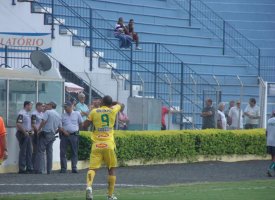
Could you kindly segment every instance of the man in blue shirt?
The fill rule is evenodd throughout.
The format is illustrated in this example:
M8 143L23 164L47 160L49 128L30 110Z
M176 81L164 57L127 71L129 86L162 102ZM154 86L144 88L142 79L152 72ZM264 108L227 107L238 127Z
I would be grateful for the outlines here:
M77 173L78 150L79 132L79 128L82 127L83 120L79 112L75 111L73 111L73 106L71 102L67 100L64 105L65 113L63 113L61 117L62 123L62 128L60 128L60 155L61 169L60 173L66 173L67 169L67 161L66 157L67 147L69 143L71 147L72 156L71 158L72 166L72 173Z
M80 112L80 113L82 117L83 121L87 120L87 116L89 115L90 111L88 107L85 103L85 94L81 93L79 93L78 97L79 101L80 102L76 104L75 110ZM85 129L80 129L83 130Z

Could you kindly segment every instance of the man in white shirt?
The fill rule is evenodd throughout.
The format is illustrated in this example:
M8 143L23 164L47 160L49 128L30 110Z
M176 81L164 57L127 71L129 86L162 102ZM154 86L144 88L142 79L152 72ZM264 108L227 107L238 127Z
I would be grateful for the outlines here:
M268 169L267 175L271 177L273 174L274 176L275 166L275 111L273 111L272 114L271 118L268 120L267 125L267 133L266 131L267 137L267 154L268 152L271 156L271 159L272 163L270 165Z
M229 128L232 129L243 129L243 112L240 106L241 106L241 102L239 101L237 101L236 104L236 106L232 107L229 112L228 116L230 117L232 122Z
M224 113L225 105L225 104L221 102L220 104L219 102L218 109L217 124L217 128L220 129L226 130L227 121Z
M254 98L250 98L249 101L249 106L248 104L244 111L245 121L245 129L251 129L258 128L260 116L260 110L258 106L256 104L256 100Z

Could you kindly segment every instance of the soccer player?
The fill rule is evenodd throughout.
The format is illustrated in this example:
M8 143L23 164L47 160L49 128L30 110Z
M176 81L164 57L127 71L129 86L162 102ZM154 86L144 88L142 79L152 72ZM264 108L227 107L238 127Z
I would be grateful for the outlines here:
M96 169L100 168L102 161L106 164L108 168L108 195L107 200L116 200L117 198L113 195L115 183L116 182L115 169L117 162L115 151L114 130L114 126L117 113L121 110L121 105L115 102L113 102L111 96L104 96L102 100L102 105L100 108L94 109L89 113L88 119L84 123L84 127L87 127L93 122L95 128L92 134L92 139L93 143L90 158L90 165L89 170L87 174L87 179L86 200L93 200L92 186L94 178L96 173Z
M272 114L271 118L268 120L267 125L267 153L271 155L271 159L272 163L270 165L268 169L267 175L271 177L273 174L274 176L275 166L275 111L273 111Z
M8 155L7 148L6 133L6 130L4 122L2 117L0 117L0 166L2 162L2 161L7 159Z

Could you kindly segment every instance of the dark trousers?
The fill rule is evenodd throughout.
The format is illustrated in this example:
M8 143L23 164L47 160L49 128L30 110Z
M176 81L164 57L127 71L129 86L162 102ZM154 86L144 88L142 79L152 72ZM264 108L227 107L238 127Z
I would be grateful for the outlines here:
M78 154L79 140L79 136L77 135L73 135L67 136L61 135L60 138L60 154L61 170L67 171L67 159L66 155L67 153L67 149L68 145L70 145L72 154L71 156L71 160L72 170L77 170Z
M37 150L38 138L37 133L33 133L35 134L31 136L32 148L32 165L34 170L37 171L37 164L34 162L36 162L36 158L38 149Z
M248 129L254 129L258 128L258 125L256 124L245 124L245 127L243 128Z
M17 130L16 135L17 139L19 143L19 149L20 147L19 156L19 171L32 170L32 151L31 136L27 135L26 137L22 132L18 131Z
M47 168L47 172L48 174L51 173L52 169L53 153L53 143L55 139L55 133L47 132L41 132L38 138L38 149L36 158L37 168L37 173L42 173L44 156L45 150L46 152Z

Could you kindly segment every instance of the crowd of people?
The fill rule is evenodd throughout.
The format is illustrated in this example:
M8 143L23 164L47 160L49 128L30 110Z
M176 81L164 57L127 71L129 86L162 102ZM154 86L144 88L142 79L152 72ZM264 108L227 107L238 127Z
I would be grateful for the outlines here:
M260 111L259 106L257 106L255 98L250 98L247 106L243 111L241 107L241 103L238 99L235 103L235 101L230 101L229 106L227 110L225 110L225 103L219 103L216 110L213 105L212 99L208 98L205 102L205 106L201 112L202 122L202 129L215 128L227 130L225 129L253 129L259 127Z
M136 45L136 50L140 50L142 49L139 45L139 38L137 33L135 32L134 27L134 20L132 19L130 19L128 25L125 25L122 17L121 16L118 20L114 30L114 36L119 39L119 47L122 48L129 48L131 45L132 41L134 41Z
M89 126L93 132L91 138L93 142L90 157L90 165L87 174L87 180L86 199L93 200L93 192L92 187L94 178L97 170L104 161L108 168L108 200L113 200L117 199L113 194L116 180L115 169L117 162L115 152L114 129L117 117L118 115L118 122L117 126L122 130L126 130L129 120L127 116L124 112L124 105L113 101L110 96L106 96L101 99L94 99L90 106L85 105L85 95L81 93L78 96L80 102L72 101L66 101L63 106L65 110L61 116L56 110L57 104L53 101L44 104L40 102L36 103L34 111L32 113L33 102L29 101L25 101L22 109L18 114L16 125L17 130L16 135L19 145L19 174L34 173L42 174L44 161L47 163L46 168L47 175L52 173L53 145L58 133L60 140L60 160L61 166L60 173L67 173L67 147L71 145L71 165L72 173L77 173L79 130L89 130ZM260 111L254 98L250 98L247 107L242 111L240 101L230 101L228 109L225 111L225 103L219 103L216 110L211 99L207 99L201 114L203 120L202 129L214 128L223 129L253 129L259 127ZM275 110L267 124L267 151L271 156L272 162L269 167L267 173L270 177L275 169ZM8 156L6 137L6 129L2 118L0 116L0 161L5 160ZM180 112L162 106L162 130L166 130L164 116L169 113Z

